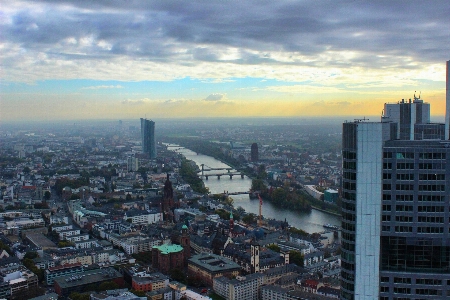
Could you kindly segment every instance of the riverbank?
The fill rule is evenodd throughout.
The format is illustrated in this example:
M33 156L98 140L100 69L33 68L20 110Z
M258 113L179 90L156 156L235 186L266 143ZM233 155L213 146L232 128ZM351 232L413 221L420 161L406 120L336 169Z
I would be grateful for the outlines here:
M320 208L312 205L311 207L316 210L332 215L339 217L343 216L339 213L333 212L326 210Z
M282 208L273 204L268 201L263 201L262 212L263 216L268 219L272 219L284 221L286 219L289 225L303 230L309 233L322 232L324 224L332 224L340 227L341 223L340 218L329 213L313 209L309 212L300 212ZM249 191L251 186L252 180L246 176L242 179L240 176L231 178L227 176L218 179L217 176L213 176L206 180L202 181L212 194L220 194L227 190L229 193ZM219 160L209 156L194 152L186 148L171 144L171 148L189 160L194 162L199 166L203 164L213 168L227 168L230 166L223 163ZM250 199L247 193L243 195L232 195L234 207L238 209L240 207L247 212L251 213L255 213L259 211L259 201L256 199Z

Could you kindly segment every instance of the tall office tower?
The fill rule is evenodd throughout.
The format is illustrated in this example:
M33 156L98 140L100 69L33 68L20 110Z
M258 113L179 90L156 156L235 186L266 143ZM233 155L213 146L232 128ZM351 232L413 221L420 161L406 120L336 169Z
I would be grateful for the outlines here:
M424 103L422 99L414 94L414 100L405 101L404 99L397 103L385 103L383 112L382 121L385 122L389 122L390 121L399 124L397 131L397 138L401 139L405 139L414 140L414 129L416 124L426 124L430 123L430 103Z
M446 64L446 105L445 134L445 139L448 140L450 139L450 77L450 59Z
M403 140L398 138L399 122L387 122L383 117L381 122L365 122L361 120L343 124L342 237L342 246L341 299L450 299L450 142L444 138L436 139L434 135L422 135L423 139L415 140L405 135ZM439 129L445 124L435 124Z
M258 146L257 143L253 143L251 146L251 161L253 162L257 162L259 158L258 150Z
M156 158L156 153L157 155L156 149L155 128L155 122L145 119L141 118L141 129L142 149L143 153L148 154L149 158L152 159Z

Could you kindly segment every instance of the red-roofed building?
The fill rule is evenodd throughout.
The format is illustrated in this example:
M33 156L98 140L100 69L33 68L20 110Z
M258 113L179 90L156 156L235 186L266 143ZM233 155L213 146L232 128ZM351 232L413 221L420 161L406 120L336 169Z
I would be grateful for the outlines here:
M302 290L311 293L316 293L318 288L319 282L315 280L308 279L308 280L303 281L301 282L301 286Z

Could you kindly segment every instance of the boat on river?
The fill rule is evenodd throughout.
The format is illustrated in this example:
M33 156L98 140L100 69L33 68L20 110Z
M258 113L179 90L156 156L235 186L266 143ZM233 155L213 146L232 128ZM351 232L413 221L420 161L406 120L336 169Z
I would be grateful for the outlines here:
M329 224L324 224L323 227L329 229L335 230L339 230L339 227L335 225Z

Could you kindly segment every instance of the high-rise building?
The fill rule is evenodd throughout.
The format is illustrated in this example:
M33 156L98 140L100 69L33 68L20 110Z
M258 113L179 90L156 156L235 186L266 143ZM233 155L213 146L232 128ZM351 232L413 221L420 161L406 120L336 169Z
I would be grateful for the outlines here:
M445 127L445 139L448 140L450 139L450 77L450 59L446 64L446 108Z
M403 131L398 129L402 127L402 118L387 119L383 116L381 122L368 122L360 120L343 124L342 237L342 246L341 299L449 299L450 292L450 142L434 130L441 132L444 124L421 123L429 119L429 114L407 120ZM396 106L388 106L393 111L403 111L407 115L418 107L418 103L401 101ZM419 135L410 134L412 129L425 127L435 128L429 132L424 131ZM450 102L447 97L447 111Z
M253 143L251 146L251 161L253 162L257 162L259 158L258 148L258 144L257 143Z
M157 154L156 149L155 128L155 122L142 118L140 119L141 123L141 129L142 149L143 153L147 154L148 155L150 159L155 159Z
M127 159L127 171L130 172L136 172L139 168L139 159L137 157L133 156L129 156Z

